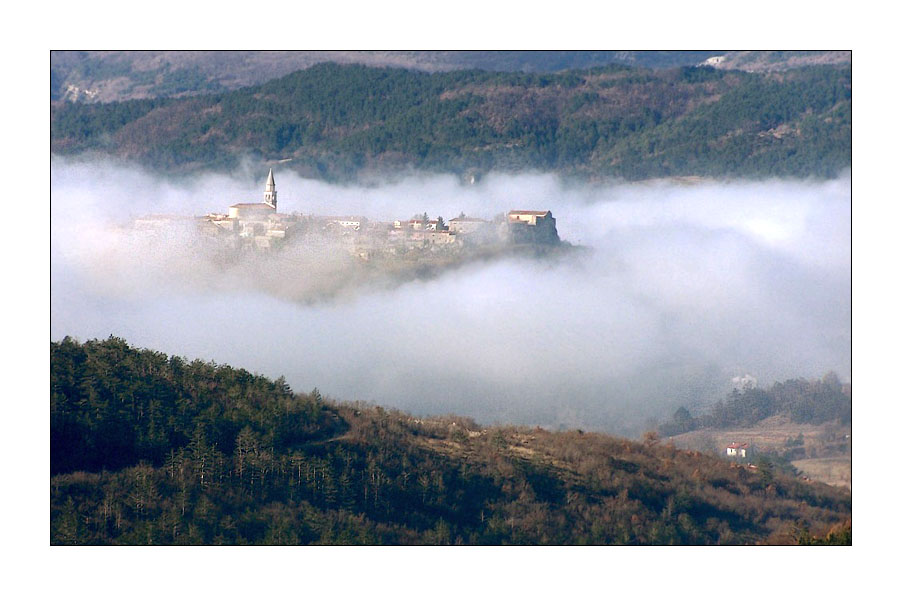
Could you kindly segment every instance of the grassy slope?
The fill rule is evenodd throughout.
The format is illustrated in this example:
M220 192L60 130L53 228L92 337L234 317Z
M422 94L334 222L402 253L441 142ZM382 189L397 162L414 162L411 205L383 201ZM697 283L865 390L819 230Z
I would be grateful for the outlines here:
M668 438L678 448L699 450L709 453L721 453L730 442L748 443L761 453L783 459L788 458L797 469L810 479L835 486L851 489L851 427L834 423L818 424L804 424L792 423L786 415L778 415L763 420L752 426L723 429L707 428L685 433Z

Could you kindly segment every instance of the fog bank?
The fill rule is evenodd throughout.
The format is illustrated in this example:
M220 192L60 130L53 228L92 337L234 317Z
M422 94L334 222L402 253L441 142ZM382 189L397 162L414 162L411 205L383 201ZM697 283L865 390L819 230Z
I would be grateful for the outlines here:
M485 218L510 209L552 209L561 239L593 249L571 258L549 262L513 258L464 266L427 281L414 281L395 287L371 287L339 300L297 301L297 290L342 273L328 262L292 262L267 257L251 266L225 268L191 245L190 236L174 233L169 243L149 245L122 231L130 218L149 213L201 214L226 211L231 203L261 200L265 171L235 177L203 176L183 185L162 181L145 172L111 163L86 164L54 159L51 174L51 334L54 341L68 335L82 340L119 335L135 346L242 367L274 378L282 374L297 391L317 388L336 399L368 401L422 415L450 412L491 422L577 427L636 435L651 417L668 418L679 404L699 407L729 392L732 377L750 374L762 384L799 376L818 377L831 369L847 380L851 373L851 184L848 178L825 182L706 182L688 185L667 182L577 187L548 175L488 176L477 185L463 186L453 177L417 177L377 188L337 187L275 170L280 211L402 219L424 211L448 220L462 213Z

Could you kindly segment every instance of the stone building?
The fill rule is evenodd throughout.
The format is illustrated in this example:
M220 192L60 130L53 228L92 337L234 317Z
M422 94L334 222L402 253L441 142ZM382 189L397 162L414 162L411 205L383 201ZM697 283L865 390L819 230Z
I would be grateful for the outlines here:
M262 203L237 203L229 207L229 219L238 220L247 219L260 220L264 220L277 212L277 193L272 169L270 168L264 191L264 199Z
M478 218L462 216L454 218L449 221L448 228L450 231L456 234L462 234L477 233L486 230L489 226L491 222Z
M506 232L508 241L517 244L556 244L560 242L556 227L556 222L550 211L520 210L512 210L507 213Z

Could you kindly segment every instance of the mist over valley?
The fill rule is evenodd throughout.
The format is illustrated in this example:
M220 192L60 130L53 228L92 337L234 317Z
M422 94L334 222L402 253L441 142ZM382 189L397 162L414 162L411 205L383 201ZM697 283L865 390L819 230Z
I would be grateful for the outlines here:
M231 176L209 173L175 183L120 161L53 158L51 166L51 340L120 337L137 346L248 369L273 378L281 376L296 390L318 389L339 401L361 400L422 415L453 413L481 422L592 429L634 437L682 404L703 408L732 390L732 379L748 374L763 384L796 377L818 377L831 370L847 381L851 376L851 184L848 176L823 181L656 181L616 184L577 184L549 174L489 174L472 186L452 175L419 175L368 187L325 183L275 168L281 213L359 215L383 222L425 213L450 219L460 214L488 219L512 209L552 210L561 240L585 249L546 260L512 255L460 264L431 276L388 283L337 284L349 292L326 291L351 272L344 258L327 251L316 255L274 251L222 262L186 230L151 239L130 234L130 221L153 212L189 216L222 211L238 201L258 201L265 172L238 170Z

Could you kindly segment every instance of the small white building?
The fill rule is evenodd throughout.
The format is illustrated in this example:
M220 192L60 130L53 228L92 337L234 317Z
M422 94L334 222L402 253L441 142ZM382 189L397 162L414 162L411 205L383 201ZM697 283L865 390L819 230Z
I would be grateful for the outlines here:
M368 221L365 217L357 216L328 216L326 226L327 228L337 226L343 229L358 231L367 225Z
M434 219L424 223L423 219L411 219L409 220L395 220L392 226L396 229L403 229L405 228L415 230L421 230L425 228L427 230L438 231L438 220Z
M731 442L726 448L726 455L729 457L743 458L747 458L749 453L749 443L743 443Z

